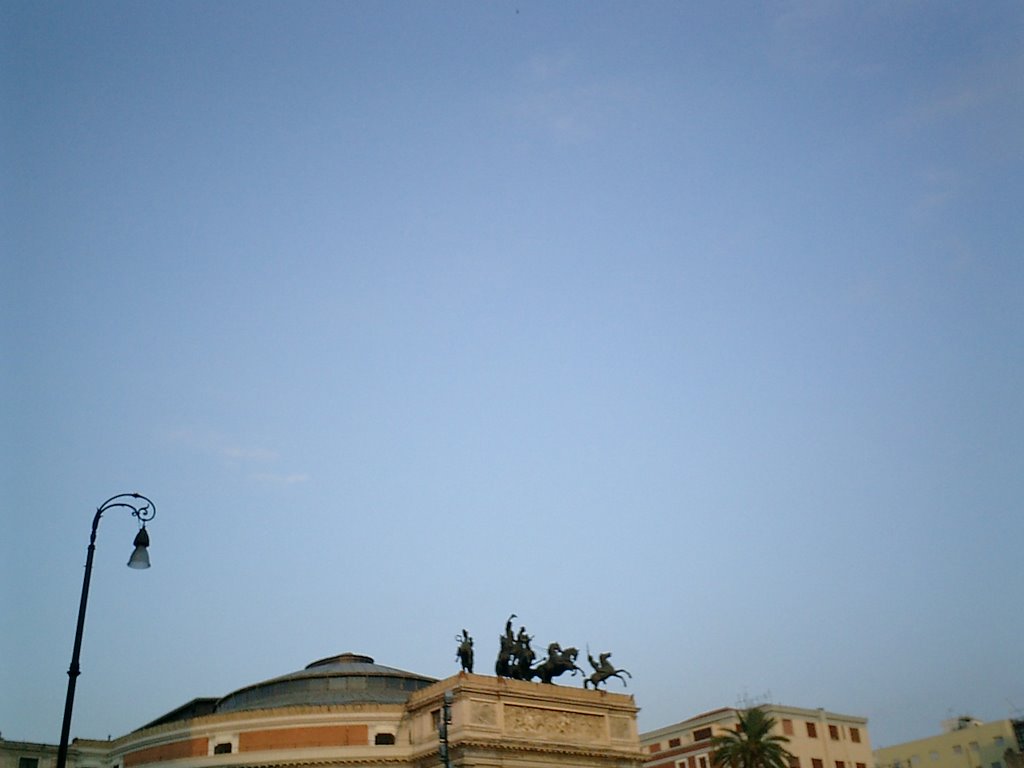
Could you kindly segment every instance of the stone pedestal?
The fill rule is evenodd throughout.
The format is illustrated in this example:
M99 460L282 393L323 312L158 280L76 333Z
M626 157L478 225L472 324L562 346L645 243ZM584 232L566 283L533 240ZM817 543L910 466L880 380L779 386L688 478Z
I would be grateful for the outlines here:
M445 691L452 693L449 745L451 768L640 768L643 760L636 725L637 708L632 696L565 685L535 683L463 673L440 681L412 695L407 704L410 719L411 763L416 768L435 768L439 766L437 725Z

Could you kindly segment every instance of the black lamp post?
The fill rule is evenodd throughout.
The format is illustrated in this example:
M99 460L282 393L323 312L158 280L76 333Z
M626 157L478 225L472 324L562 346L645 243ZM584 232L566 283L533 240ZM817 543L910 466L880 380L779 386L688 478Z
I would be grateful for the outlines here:
M453 692L449 690L444 692L443 699L442 709L439 715L438 725L439 739L439 752L444 768L451 768L451 762L450 758L448 728L452 721L451 708L453 701Z
M150 568L148 552L149 538L144 524L155 517L156 511L155 505L150 499L137 493L115 495L98 507L93 520L86 562L71 663L68 672L69 678L56 768L66 768L70 728L77 677L80 673L79 661L98 524L103 513L109 509L120 507L130 510L132 516L139 520L140 527L134 541L134 550L127 564L130 568L141 569Z

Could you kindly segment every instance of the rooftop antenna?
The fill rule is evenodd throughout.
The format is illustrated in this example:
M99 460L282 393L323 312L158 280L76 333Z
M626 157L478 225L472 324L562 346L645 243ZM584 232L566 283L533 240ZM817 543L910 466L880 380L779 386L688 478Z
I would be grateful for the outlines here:
M749 694L748 689L744 688L743 693L737 696L737 700L736 709L749 709L766 704L771 703L771 692L767 691L758 696L752 697Z

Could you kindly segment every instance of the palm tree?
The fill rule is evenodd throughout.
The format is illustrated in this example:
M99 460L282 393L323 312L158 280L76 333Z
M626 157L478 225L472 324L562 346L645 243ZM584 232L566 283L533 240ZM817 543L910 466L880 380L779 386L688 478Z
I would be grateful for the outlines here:
M739 722L735 731L716 736L712 740L711 760L713 768L790 768L791 753L783 746L790 741L786 736L771 733L777 722L760 707L755 707L738 712Z

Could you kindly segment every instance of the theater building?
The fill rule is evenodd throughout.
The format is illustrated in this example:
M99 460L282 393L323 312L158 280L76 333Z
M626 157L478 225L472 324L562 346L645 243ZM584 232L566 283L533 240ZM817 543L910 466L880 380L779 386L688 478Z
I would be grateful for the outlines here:
M126 735L107 741L74 739L69 751L69 768L383 768L445 768L439 749L439 728L446 692L449 700L448 765L454 768L643 768L636 722L637 706L629 695L465 673L440 680L377 664L371 657L348 653L315 661L303 669L239 689L219 699L197 698ZM0 768L53 768L55 746L0 741Z

